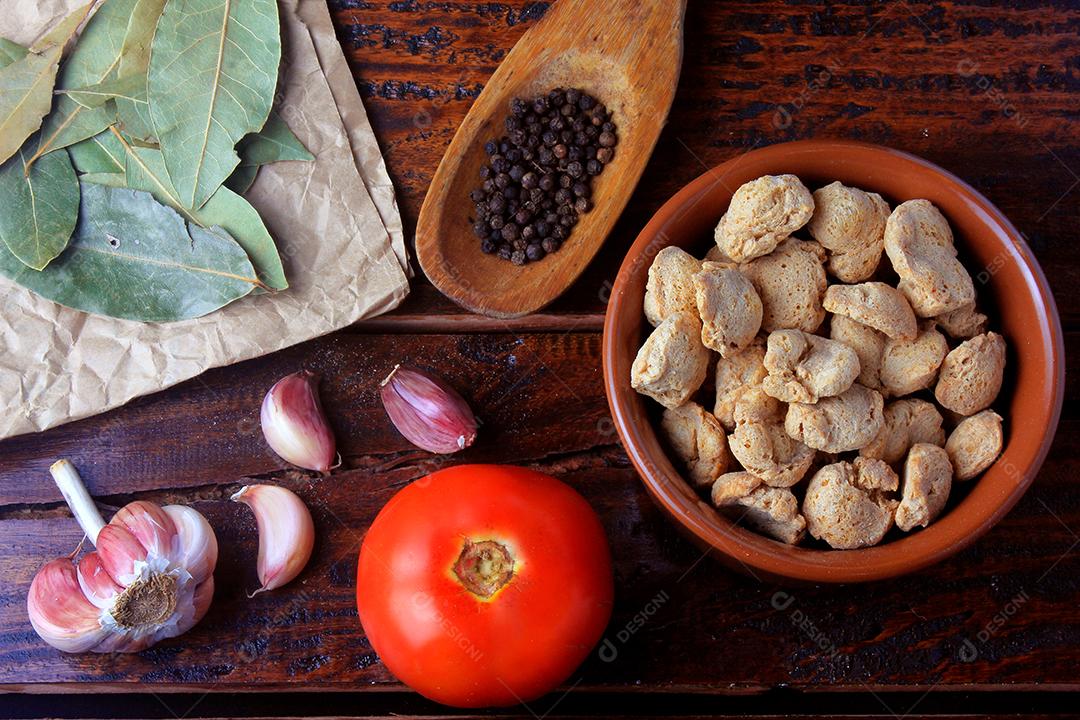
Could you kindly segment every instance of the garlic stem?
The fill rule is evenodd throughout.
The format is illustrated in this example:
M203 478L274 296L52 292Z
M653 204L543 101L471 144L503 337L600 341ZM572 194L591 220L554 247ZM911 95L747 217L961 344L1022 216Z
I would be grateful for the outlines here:
M105 523L93 500L84 485L78 472L72 463L66 459L62 459L55 462L49 469L56 484L78 523L92 543L96 545L98 536Z

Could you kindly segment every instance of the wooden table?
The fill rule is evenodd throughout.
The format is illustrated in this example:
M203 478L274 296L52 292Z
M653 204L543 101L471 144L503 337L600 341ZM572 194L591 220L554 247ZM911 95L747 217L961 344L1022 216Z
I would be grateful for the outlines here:
M733 574L686 542L650 503L613 432L600 378L600 331L607 293L624 251L658 205L705 169L755 147L805 137L855 138L911 151L957 173L993 200L1025 234L1048 274L1062 315L1070 359L1080 350L1080 211L1080 3L1032 0L1024 3L950 2L710 2L690 0L681 83L668 126L630 207L594 263L566 296L540 315L509 322L465 315L419 278L407 303L395 313L261 359L222 369L104 415L0 445L0 686L49 696L0 698L0 714L105 716L438 714L445 711L405 691L378 661L357 624L353 595L355 557L366 526L397 489L446 462L415 450L392 429L377 400L377 383L398 360L433 368L464 390L484 422L477 445L449 462L515 462L551 472L576 486L601 513L617 562L617 605L608 635L615 658L591 657L563 691L532 705L535 713L693 714L746 711L762 714L1056 713L1080 706L1080 467L1076 383L1070 381L1057 442L1041 474L1017 509L971 549L916 576L861 586L780 588ZM48 477L47 466L58 457L72 458L101 502L118 506L133 499L190 503L209 516L221 539L217 598L206 620L191 634L133 657L63 656L37 640L25 616L25 597L32 575L45 560L72 551L80 537ZM397 188L407 228L411 228L440 155L485 80L517 38L544 13L547 3L402 0L331 0L339 31ZM288 468L266 448L258 427L258 404L272 381L303 366L323 373L322 394L339 438L345 466L326 478ZM295 585L253 598L256 533L248 510L228 502L229 494L254 478L288 485L309 501L319 530L314 561ZM57 693L153 691L134 698L61 699Z

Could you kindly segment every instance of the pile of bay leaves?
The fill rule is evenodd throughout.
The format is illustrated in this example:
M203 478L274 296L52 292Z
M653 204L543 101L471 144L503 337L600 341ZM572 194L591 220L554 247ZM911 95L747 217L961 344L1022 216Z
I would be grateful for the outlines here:
M51 301L87 312L138 321L167 322L202 316L249 294L286 289L287 284L278 250L257 211L242 196L263 164L281 161L313 161L313 157L272 109L282 54L277 0L95 0L56 25L28 48L0 39L0 274Z

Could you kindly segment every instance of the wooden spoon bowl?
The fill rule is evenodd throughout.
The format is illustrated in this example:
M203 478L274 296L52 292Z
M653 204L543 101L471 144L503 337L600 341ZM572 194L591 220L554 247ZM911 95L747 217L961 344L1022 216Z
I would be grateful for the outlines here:
M685 0L562 0L516 44L481 92L450 144L432 180L419 217L416 234L417 257L428 278L446 296L469 311L509 319L531 313L553 301L580 275L606 238L627 203L651 155L674 98L682 61L682 31ZM532 98L557 87L580 88L608 106L619 137L613 161L593 181L593 209L582 216L559 251L520 267L480 251L480 242L471 229L476 216L469 193L480 184L480 171L487 159L483 144L505 135L504 123L513 97Z

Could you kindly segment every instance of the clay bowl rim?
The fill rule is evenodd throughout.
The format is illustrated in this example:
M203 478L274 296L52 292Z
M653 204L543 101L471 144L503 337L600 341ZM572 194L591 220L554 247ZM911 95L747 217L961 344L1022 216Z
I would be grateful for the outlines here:
M664 204L644 227L626 255L613 286L605 318L602 348L604 383L615 427L630 459L654 501L701 547L718 550L724 563L759 579L804 582L860 582L894 577L925 568L968 547L999 521L1019 500L1035 478L1049 450L1060 418L1064 388L1064 344L1058 311L1044 273L1020 233L988 199L952 173L909 153L871 144L838 140L805 140L774 145L748 152L703 173ZM1029 401L1039 416L1021 424L1006 419L1006 446L997 463L976 481L964 498L928 527L872 548L845 551L787 546L738 526L718 514L689 487L669 460L650 422L635 422L632 416L646 417L646 399L629 386L629 370L635 350L625 348L627 332L639 344L644 321L641 307L645 274L655 252L678 241L678 223L690 208L718 193L722 199L714 210L718 220L735 187L760 175L788 173L793 160L815 164L814 172L828 178L845 166L853 173L861 166L865 172L896 173L935 183L932 202L947 196L963 205L963 212L972 215L966 223L978 226L978 242L956 232L958 247L989 245L1020 278L1021 292L1037 315L1020 336L1037 347L1045 366L1016 377L1010 405L1034 382L1041 389L1039 401ZM910 199L894 197L885 186L865 182L862 188L884 194L891 202ZM683 247L707 247L707 239L699 236L684 243ZM1000 305L1001 287L990 284L987 290ZM1019 346L1007 333L1012 361ZM958 223L943 209L954 228Z

